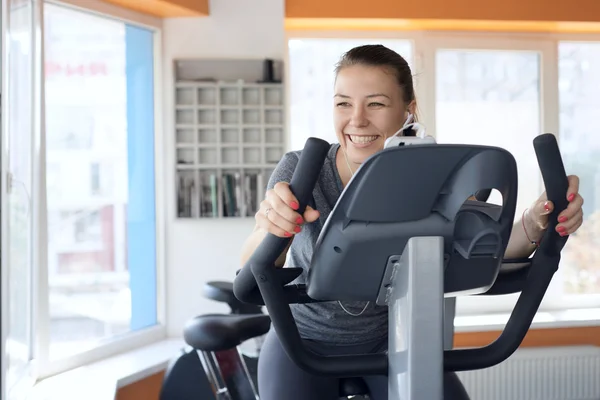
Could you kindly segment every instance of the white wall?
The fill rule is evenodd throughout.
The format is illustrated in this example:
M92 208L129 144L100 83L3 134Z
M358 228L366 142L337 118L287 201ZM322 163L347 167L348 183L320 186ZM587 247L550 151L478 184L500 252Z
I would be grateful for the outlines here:
M201 313L226 311L225 307L202 297L202 285L210 280L232 280L236 270L240 268L239 261L241 245L253 228L253 219L180 221L175 219L175 198L174 165L174 144L173 97L173 60L180 58L268 58L283 59L286 50L284 32L284 0L210 0L210 16L205 18L173 18L164 20L163 28L164 116L166 143L164 150L166 155L167 225L166 267L167 327L170 336L181 336L182 328L188 318Z

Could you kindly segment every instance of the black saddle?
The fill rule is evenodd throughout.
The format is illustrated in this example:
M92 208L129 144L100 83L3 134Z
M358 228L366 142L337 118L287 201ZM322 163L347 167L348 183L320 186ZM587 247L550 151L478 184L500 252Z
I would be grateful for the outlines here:
M235 348L243 342L252 338L265 334L269 331L271 323L269 316L263 314L253 315L209 314L198 316L188 321L184 329L184 338L187 344L197 350L204 351L220 351ZM368 387L362 378L342 378L340 382L340 397L368 394Z
M270 328L271 321L269 316L261 314L251 315L217 314L199 315L187 322L184 328L184 339L188 345L192 346L194 349L204 351L219 351L231 349L238 346L243 342L250 339L267 333Z
M204 296L212 300L227 303L233 314L257 314L262 313L262 307L257 305L240 302L235 296L233 292L233 283L225 281L212 281L206 283L203 290Z

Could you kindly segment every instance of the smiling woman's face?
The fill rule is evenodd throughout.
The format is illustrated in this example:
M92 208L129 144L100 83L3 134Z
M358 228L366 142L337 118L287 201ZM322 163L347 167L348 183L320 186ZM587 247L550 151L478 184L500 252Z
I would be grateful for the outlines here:
M382 150L386 139L401 129L408 115L408 110L402 99L402 90L394 73L387 68L361 65L354 65L340 69L335 82L334 91L334 125L339 143L346 152L350 161L358 165L378 151Z

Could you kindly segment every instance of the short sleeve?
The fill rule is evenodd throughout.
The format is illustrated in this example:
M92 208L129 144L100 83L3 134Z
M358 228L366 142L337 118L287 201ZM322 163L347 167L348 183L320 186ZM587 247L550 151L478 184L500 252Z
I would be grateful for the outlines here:
M287 152L283 157L282 157L273 171L268 181L267 187L267 191L273 189L275 185L279 182L285 182L290 183L294 172L299 160L299 151Z

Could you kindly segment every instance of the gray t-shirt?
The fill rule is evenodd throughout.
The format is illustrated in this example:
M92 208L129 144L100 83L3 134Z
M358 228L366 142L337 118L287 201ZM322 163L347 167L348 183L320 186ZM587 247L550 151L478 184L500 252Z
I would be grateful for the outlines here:
M388 334L388 307L376 306L372 301L359 317L350 314L360 314L367 302L342 302L343 307L350 313L346 312L338 301L307 304L292 304L291 309L298 327L300 334L303 338L331 344L349 345L360 344L381 340ZM301 267L304 271L293 283L306 284L306 276L317 240L322 228L343 190L342 182L335 163L336 155L340 145L336 143L331 145L313 193L312 206L320 212L320 218L312 223L303 225L303 230L296 235L288 252L286 262L286 267ZM299 159L301 151L293 151L285 154L280 161L269 179L267 189L272 189L277 182L285 181L289 183Z

